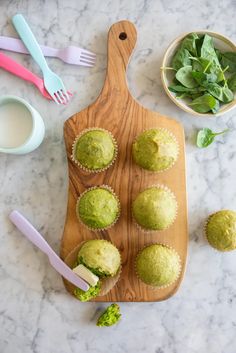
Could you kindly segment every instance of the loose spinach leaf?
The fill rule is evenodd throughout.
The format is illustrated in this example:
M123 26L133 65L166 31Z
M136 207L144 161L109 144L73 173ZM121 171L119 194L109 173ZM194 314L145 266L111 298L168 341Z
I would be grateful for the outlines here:
M213 96L219 100L225 103L228 103L232 101L234 97L233 93L227 86L223 87L219 85L216 83L211 83L206 87L208 92Z
M228 71L231 72L236 72L236 52L224 52L226 53L222 53L222 55L221 64L223 68L227 68L228 66Z
M228 86L231 91L235 93L236 91L236 73L234 73L228 80Z
M215 113L219 108L219 103L217 99L216 99L211 95L207 93L195 99L188 105L192 107L193 111L194 110L197 112L202 113L206 113L210 111L214 112Z
M220 64L214 48L213 40L210 36L206 34L204 37L203 42L201 48L201 57L210 61L213 62L219 66L220 66Z
M190 65L188 66L182 67L182 68L178 70L175 76L178 81L184 86L188 88L193 88L198 86L197 82L194 79L192 75L192 66Z
M229 129L227 129L221 132L217 133L212 132L212 130L208 128L203 128L201 131L200 129L197 135L197 139L196 143L199 148L204 148L208 146L214 141L215 137L215 136L223 134L229 131Z
M184 66L191 65L190 55L191 57L191 55L187 49L179 49L175 54L172 60L171 65L174 68L172 69L178 70L182 67Z

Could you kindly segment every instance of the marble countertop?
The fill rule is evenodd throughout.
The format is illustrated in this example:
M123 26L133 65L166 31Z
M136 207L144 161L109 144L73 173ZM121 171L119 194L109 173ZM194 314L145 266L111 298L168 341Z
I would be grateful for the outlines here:
M97 53L97 66L91 69L64 64L56 59L50 59L51 68L62 76L69 89L76 93L69 106L59 107L44 100L32 86L1 70L0 75L0 94L15 94L27 99L43 116L46 126L46 137L41 147L29 155L19 156L0 154L0 329L0 353L73 353L77 352L102 353L165 353L208 353L236 353L236 253L221 254L214 251L207 245L203 235L203 225L209 213L224 208L236 209L236 157L235 120L236 110L222 117L214 118L196 118L183 112L172 103L164 92L160 81L159 68L166 47L178 34L199 29L210 29L223 33L236 42L235 20L233 14L236 10L236 1L152 0L109 1L83 0L52 1L2 0L0 4L1 35L17 36L10 21L12 15L19 12L25 15L40 43L60 47L69 43L82 46ZM177 294L167 301L158 303L121 303L123 319L116 327L100 329L94 325L98 312L106 305L94 303L80 303L66 293L61 279L50 266L45 256L31 245L8 221L8 213L15 208L23 212L42 233L55 250L59 251L66 210L68 177L65 151L62 134L64 121L70 116L93 102L99 93L104 81L106 65L106 44L107 32L112 23L122 19L129 19L135 23L138 31L138 43L128 70L129 87L134 97L147 108L169 115L181 122L185 127L189 220L189 254L185 278ZM197 149L194 145L194 135L200 127L209 127L217 131L227 128L232 130L206 150ZM9 53L15 58L32 70L39 72L35 63L27 56Z

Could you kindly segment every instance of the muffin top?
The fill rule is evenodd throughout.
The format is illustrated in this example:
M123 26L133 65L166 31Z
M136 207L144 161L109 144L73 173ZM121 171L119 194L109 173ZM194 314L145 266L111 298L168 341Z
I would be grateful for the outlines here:
M136 139L133 144L132 151L133 157L136 163L141 167L150 171L162 171L167 169L173 165L176 161L178 156L178 145L174 137L171 133L164 129L158 128L152 128L154 129L147 130L140 134Z
M218 250L223 251L230 251L236 249L236 211L228 210L222 210L213 214L208 218L206 228L206 234L208 241L210 245Z
M121 263L120 255L118 249L111 243L105 240L93 239L95 240L90 240L85 242L80 249L78 253L78 263L81 263L89 269L95 274L100 277L109 276L113 276L117 273Z
M167 228L172 224L175 219L177 211L177 203L174 196L171 191L162 187L158 186L154 186L145 190L139 194L136 198L133 203L133 215L135 220L143 229L150 230L163 230Z
M90 129L92 130L85 131L77 140L73 149L73 156L76 161L78 161L80 165L89 170L94 171L106 168L110 165L116 156L116 147L113 139L111 135L108 131L101 129Z
M105 188L101 187L96 187L85 192L79 199L76 206L77 210L77 214L80 220L86 225L90 228L95 229L104 229L112 225L117 219L119 215L119 202L116 196L109 190Z
M155 244L147 247L142 250L138 255L136 259L136 271L139 278L145 283L149 285L158 287L167 286L171 284L176 281L179 275L181 267L180 262L179 256L175 251L171 249L166 246L159 244Z

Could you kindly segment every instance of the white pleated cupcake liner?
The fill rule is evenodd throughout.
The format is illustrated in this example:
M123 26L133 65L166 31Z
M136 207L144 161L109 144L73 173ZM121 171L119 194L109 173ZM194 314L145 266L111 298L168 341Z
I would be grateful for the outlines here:
M111 132L102 128L94 127L95 128L90 128L84 129L81 133L77 135L72 145L72 151L71 158L73 162L79 166L79 168L86 172L90 173L94 173L94 174L102 172L106 170L111 167L114 163L117 157L118 153L118 146L117 142ZM112 140L114 147L114 155L112 160L107 166L103 168L97 169L96 170L87 168L80 163L76 157L76 146L79 139L85 134L90 131L98 131L96 130L107 132L110 136Z

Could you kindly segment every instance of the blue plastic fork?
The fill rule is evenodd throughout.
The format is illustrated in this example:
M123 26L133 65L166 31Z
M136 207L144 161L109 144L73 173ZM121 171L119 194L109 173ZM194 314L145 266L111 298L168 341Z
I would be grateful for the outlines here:
M62 81L59 76L54 73L49 67L44 57L40 47L36 40L34 35L31 30L24 18L21 14L17 14L11 19L17 31L28 50L35 61L41 69L43 74L44 83L45 87L53 99L57 104L64 104L68 103L69 99L70 99L68 94Z

